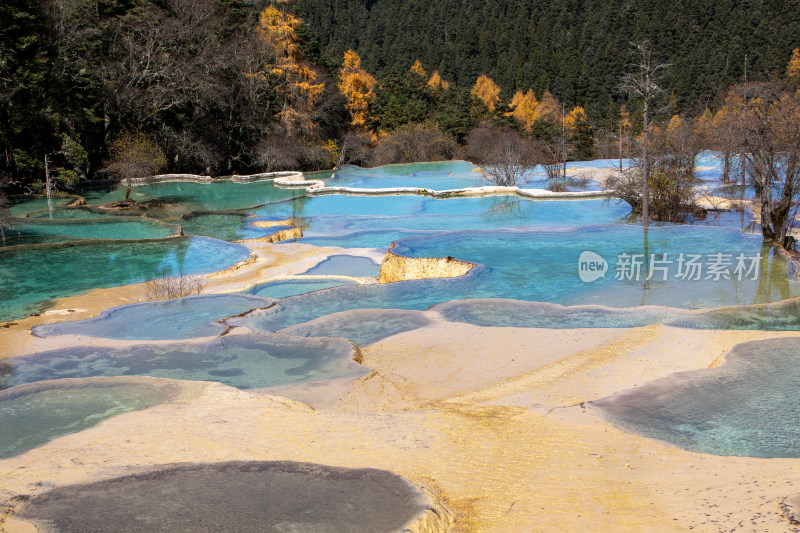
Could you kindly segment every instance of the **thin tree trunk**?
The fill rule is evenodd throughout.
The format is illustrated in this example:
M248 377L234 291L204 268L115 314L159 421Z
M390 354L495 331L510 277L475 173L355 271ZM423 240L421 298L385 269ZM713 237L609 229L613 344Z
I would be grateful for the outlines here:
M49 164L47 155L45 155L44 158L45 169L46 185L46 195L48 202L51 198L51 188L52 190L51 182L51 178L49 170Z
M723 155L723 183L729 183L730 163L730 155L726 151Z
M46 186L46 195L48 208L49 218L52 219L53 217L53 210L51 197L52 191L52 184L51 177L49 169L49 164L48 157L46 154L44 157L45 168Z
M643 159L642 204L642 223L646 228L649 223L649 175L650 171L649 166L648 139L649 117L648 101L646 97L644 100L643 125L644 129L643 134Z

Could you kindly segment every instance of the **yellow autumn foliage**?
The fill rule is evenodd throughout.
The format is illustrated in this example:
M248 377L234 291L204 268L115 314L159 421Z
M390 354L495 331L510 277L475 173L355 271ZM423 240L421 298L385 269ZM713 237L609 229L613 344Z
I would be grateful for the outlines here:
M554 124L560 124L562 113L561 105L557 98L548 90L543 95L541 100L538 105L535 118L547 121Z
M539 103L532 89L530 89L525 93L518 91L515 93L509 106L512 110L506 114L515 118L525 130L530 130L537 117L537 110Z
M795 48L792 53L792 55L787 65L787 77L792 78L800 78L800 48Z
M428 81L428 86L434 89L441 89L445 90L449 88L450 84L446 80L442 79L438 72L439 71L434 71Z
M290 135L296 128L305 134L312 134L316 128L312 118L314 104L326 86L321 83L315 83L318 74L303 62L300 50L300 41L296 31L302 22L289 13L270 5L261 11L256 31L261 41L273 51L275 59L273 64L264 65L262 71L249 75L258 79L265 80L271 77L281 80L276 90L284 96L284 106L279 116Z
M477 78L476 82L471 91L472 95L480 99L490 110L494 111L496 105L499 100L500 88L493 80L484 74L482 74Z
M368 119L370 103L375 99L374 89L375 81L374 77L361 68L361 60L357 53L352 50L347 50L344 55L343 67L340 71L340 79L338 87L347 100L345 106L352 116L351 124L355 126L364 126Z
M427 78L427 74L421 63L419 59L417 59L413 64L410 69L410 73L418 75Z

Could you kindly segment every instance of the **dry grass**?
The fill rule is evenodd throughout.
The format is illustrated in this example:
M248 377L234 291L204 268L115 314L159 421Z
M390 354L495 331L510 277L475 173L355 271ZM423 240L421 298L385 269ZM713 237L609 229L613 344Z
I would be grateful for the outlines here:
M159 300L168 300L201 294L204 289L202 279L196 276L186 276L181 272L176 276L172 276L171 270L165 269L160 272L158 277L146 282L145 291L145 299L150 301Z

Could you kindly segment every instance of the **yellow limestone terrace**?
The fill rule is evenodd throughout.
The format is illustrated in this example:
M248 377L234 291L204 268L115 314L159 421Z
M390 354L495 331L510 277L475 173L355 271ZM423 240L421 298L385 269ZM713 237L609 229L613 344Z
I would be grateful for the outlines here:
M380 272L379 283L389 283L399 281L432 278L443 278L460 277L470 272L476 265L472 263L456 259L452 257L436 258L414 258L402 256L392 252L390 248L387 252L382 263Z

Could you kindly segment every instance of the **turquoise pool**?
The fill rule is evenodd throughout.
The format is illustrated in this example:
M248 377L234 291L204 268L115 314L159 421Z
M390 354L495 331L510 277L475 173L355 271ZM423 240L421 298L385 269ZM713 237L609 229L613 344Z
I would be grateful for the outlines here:
M125 348L88 347L72 347L9 359L5 382L7 386L64 378L106 377L115 376L146 376L199 381L213 381L243 389L261 388L292 383L324 380L343 377L359 377L368 371L351 359L355 353L353 345L344 339L326 338L301 338L284 335L229 335L206 342L140 344Z
M797 444L800 439L800 405L797 401L797 392L800 387L800 337L751 342L738 345L726 356L726 361L721 367L679 373L593 403L607 419L627 430L665 441L689 450L708 454L770 458L779 457L800 457L800 449Z
M26 452L60 436L78 432L119 414L148 408L168 401L173 394L169 385L160 385L149 383L106 380L65 380L61 381L46 381L0 391L0 460Z
M203 295L163 301L151 301L115 307L105 311L96 317L80 321L73 321L39 325L33 328L33 333L38 336L43 336L70 334L126 340L177 340L221 335L227 331L226 326L217 321L224 318L238 315L253 309L264 308L272 306L275 300L247 294L224 294L220 295Z
M251 256L249 250L244 246L201 237L186 237L149 241L122 241L94 243L90 241L81 241L77 243L0 248L0 311L0 320L12 320L43 311L52 299L78 294L95 288L116 286L142 282L156 277L165 270L175 273L182 272L187 275L211 272L224 269Z

